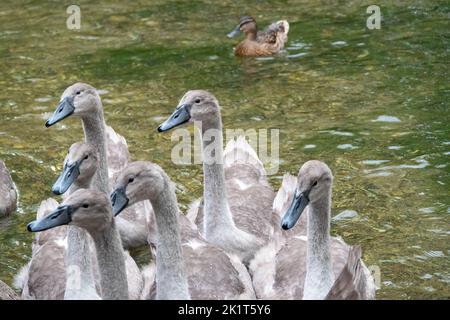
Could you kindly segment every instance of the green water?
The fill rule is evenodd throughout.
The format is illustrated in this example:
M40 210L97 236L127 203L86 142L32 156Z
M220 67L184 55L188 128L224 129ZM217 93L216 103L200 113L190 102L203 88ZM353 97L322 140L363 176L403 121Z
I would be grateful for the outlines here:
M277 190L284 172L295 174L302 163L313 158L327 162L334 172L333 215L347 209L357 211L359 217L332 225L333 234L342 236L349 244L362 244L366 264L379 266L381 273L381 287L377 294L379 299L450 298L449 241L450 230L449 169L450 141L448 108L449 92L450 8L447 1L377 1L383 16L380 30L368 30L366 9L373 1L248 1L244 4L228 0L213 3L208 1L136 1L124 4L119 1L103 1L102 5L80 0L82 18L80 31L66 30L66 6L57 1L22 1L2 0L0 4L0 156L10 169L20 193L18 213L0 221L0 279L10 284L13 276L30 257L32 236L24 227L33 219L40 201L51 196L50 186L56 178L68 146L83 137L80 120L71 118L48 130L43 124L57 104L64 88L77 81L87 82L102 90L106 121L127 138L134 159L146 159L161 164L178 184L178 196L183 208L202 193L201 165L177 166L170 161L171 143L170 134L158 134L155 127L169 114L187 89L204 88L214 93L222 104L224 128L280 129L280 167L278 173L269 178ZM289 41L287 51L272 59L237 59L231 53L236 41L225 38L243 14L252 14L262 26L282 17L290 22ZM374 121L380 116L396 117L400 122Z

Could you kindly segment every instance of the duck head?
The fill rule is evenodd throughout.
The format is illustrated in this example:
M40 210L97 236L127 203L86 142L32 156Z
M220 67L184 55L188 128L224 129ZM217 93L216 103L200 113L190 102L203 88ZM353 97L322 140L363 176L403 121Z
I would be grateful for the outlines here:
M240 34L241 32L247 35L248 34L253 34L253 32L256 36L257 26L255 21L252 17L248 16L245 16L240 18L240 22L239 23L235 28L235 29L226 35L230 38L233 38Z

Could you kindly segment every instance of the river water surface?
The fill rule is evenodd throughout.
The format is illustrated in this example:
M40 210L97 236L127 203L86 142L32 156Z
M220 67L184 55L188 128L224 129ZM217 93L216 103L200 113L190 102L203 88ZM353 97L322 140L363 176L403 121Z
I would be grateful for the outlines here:
M366 264L380 267L381 287L377 294L379 299L449 298L450 213L449 52L449 4L444 1L377 1L383 16L380 30L366 29L368 1L248 1L244 4L228 0L218 2L202 1L105 1L93 4L89 1L79 1L82 15L80 31L66 29L66 7L58 1L21 1L3 0L0 4L0 158L7 163L20 193L18 213L0 221L0 279L10 284L15 273L30 259L32 235L26 231L26 224L34 218L40 201L52 195L50 189L58 174L69 145L83 137L79 119L69 119L49 129L44 124L67 86L78 81L90 83L101 91L106 121L126 137L134 159L146 159L160 164L178 185L178 198L183 209L202 193L201 165L178 166L172 163L170 157L173 144L170 134L158 134L155 127L172 112L185 90L200 88L212 91L221 102L224 127L232 129L278 129L280 133L279 170L269 178L277 190L284 172L296 174L301 164L310 159L320 159L328 163L335 175L333 194L333 216L345 210L357 211L356 217L332 223L332 234L342 236L349 244L362 244ZM289 41L285 51L271 59L236 59L231 50L237 42L226 37L243 14L252 14L261 26L283 17L290 22ZM143 262L146 250L137 250L134 254Z

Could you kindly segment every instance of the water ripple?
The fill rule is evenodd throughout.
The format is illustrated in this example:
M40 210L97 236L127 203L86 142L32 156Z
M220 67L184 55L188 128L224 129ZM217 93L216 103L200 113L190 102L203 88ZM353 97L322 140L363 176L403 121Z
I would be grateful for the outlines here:
M367 169L364 171L367 173L371 173L381 171L385 171L401 169L422 169L429 166L430 164L428 161L422 158L417 158L413 160L418 164L404 164L387 166L379 167L381 168Z
M349 132L334 130L323 130L318 132L323 133L328 133L332 135L341 136L353 136L355 135L351 132Z

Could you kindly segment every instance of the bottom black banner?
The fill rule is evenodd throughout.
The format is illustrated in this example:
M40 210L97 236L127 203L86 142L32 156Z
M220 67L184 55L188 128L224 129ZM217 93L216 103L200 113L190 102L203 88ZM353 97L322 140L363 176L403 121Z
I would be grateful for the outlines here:
M284 315L295 315L295 318L313 311L314 317L327 315L328 313L345 316L352 314L359 317L372 316L389 316L395 311L401 312L403 316L412 315L417 316L430 310L437 313L439 307L448 307L448 300L434 301L297 301L262 301L257 301L0 301L0 307L4 315L9 311L16 316L34 316L37 310L45 311L45 317L54 316L59 319L63 316L85 317L89 308L89 315L96 309L104 315L106 311L121 317L133 317L142 312L152 318L166 317L170 319L272 319Z

